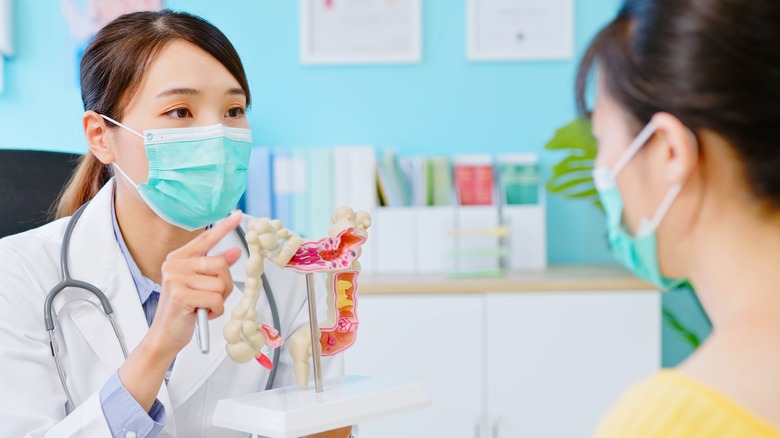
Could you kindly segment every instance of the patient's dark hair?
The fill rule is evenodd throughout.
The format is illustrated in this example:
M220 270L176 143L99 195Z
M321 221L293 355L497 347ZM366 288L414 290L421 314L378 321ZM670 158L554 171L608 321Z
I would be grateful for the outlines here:
M729 142L740 161L751 191L774 212L780 210L780 0L626 0L615 19L597 34L580 64L576 85L578 108L582 114L588 114L586 99L590 74L597 63L607 93L628 111L634 122L633 129L637 132L658 112L667 112L675 116L696 133L706 130L718 133Z
M82 58L80 69L81 93L85 111L91 110L119 121L123 119L123 111L137 90L147 69L161 49L172 40L182 40L193 44L214 57L234 76L245 93L247 106L250 102L250 93L247 78L241 61L234 47L223 33L208 21L194 15L168 10L130 13L116 18L99 31L87 48ZM80 163L57 203L56 217L70 216L82 205L92 199L111 176L107 167L88 151L82 157Z

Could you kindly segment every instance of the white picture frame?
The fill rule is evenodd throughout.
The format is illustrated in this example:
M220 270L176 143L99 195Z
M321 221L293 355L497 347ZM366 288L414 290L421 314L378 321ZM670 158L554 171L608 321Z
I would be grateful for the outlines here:
M422 59L422 0L300 0L300 56L302 64L310 65L419 63Z
M14 55L14 42L13 40L14 34L13 9L11 0L0 0L0 95L4 90L5 78L6 58Z
M574 57L574 0L467 0L467 59L471 61L558 60L568 60Z

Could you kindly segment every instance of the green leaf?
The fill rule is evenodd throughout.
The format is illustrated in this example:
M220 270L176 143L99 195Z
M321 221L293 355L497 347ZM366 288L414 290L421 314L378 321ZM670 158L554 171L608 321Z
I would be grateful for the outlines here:
M560 175L575 171L586 171L591 174L595 162L591 159L586 159L575 156L570 156L553 166L553 175Z
M597 143L591 132L592 126L589 120L584 118L579 118L557 130L553 138L545 146L546 150L567 152L567 156L552 167L552 177L546 185L549 192L573 199L579 199L588 200L600 207L598 196L592 178L592 172L598 150Z
M577 155L583 157L595 158L598 150L597 143L591 132L592 130L592 125L588 119L582 118L578 118L565 126L557 130L553 138L545 147L548 150L561 150L568 151L573 155Z
M547 188L553 193L560 193L565 192L570 189L574 187L581 187L581 190L588 190L594 187L593 182L591 178L577 178L573 179L563 179L551 181ZM579 195L579 191L575 193Z
M664 319L675 331L679 335L695 349L699 347L701 343L700 338L694 332L683 325L675 315L665 307L662 310Z
M594 187L589 190L580 193L572 194L571 194L566 195L574 199L598 199L598 192Z

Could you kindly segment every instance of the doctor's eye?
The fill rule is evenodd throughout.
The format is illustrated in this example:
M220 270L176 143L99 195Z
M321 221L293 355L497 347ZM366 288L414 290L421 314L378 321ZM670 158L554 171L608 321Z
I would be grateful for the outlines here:
M189 109L182 107L178 108L176 108L166 113L165 114L171 117L176 118L189 118L193 117Z
M245 111L243 107L238 106L228 109L225 115L230 118L238 118L244 115Z

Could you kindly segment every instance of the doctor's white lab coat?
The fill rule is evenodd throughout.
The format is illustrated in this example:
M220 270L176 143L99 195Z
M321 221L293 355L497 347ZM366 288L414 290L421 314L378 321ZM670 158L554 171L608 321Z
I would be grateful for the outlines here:
M45 298L50 289L61 280L60 251L68 217L34 230L0 240L0 437L109 437L110 432L100 405L99 390L124 361L119 343L106 317L85 300L99 303L93 295L84 291L68 289L59 294L53 305L57 315L57 338L68 385L77 407L69 416L65 416L65 395L58 377L43 319ZM242 295L247 256L236 233L230 233L213 249L213 253L232 247L241 247L244 255L230 270L236 286L226 301L226 314L210 322L210 354L200 354L195 337L178 355L168 384L162 383L158 396L169 419L160 437L246 437L246 433L233 432L212 426L212 417L217 400L263 390L269 373L255 362L236 364L226 354L222 329ZM97 195L85 210L73 232L68 256L72 278L90 283L102 290L112 304L116 321L131 353L149 330L132 277L114 235L111 216L113 179ZM280 269L268 262L265 269L280 312L282 335L286 338L308 321L304 278L290 271ZM294 384L292 361L287 348L283 347L274 388ZM343 374L343 362L338 357L322 359L325 377ZM258 301L258 319L272 326L271 311L262 292Z

